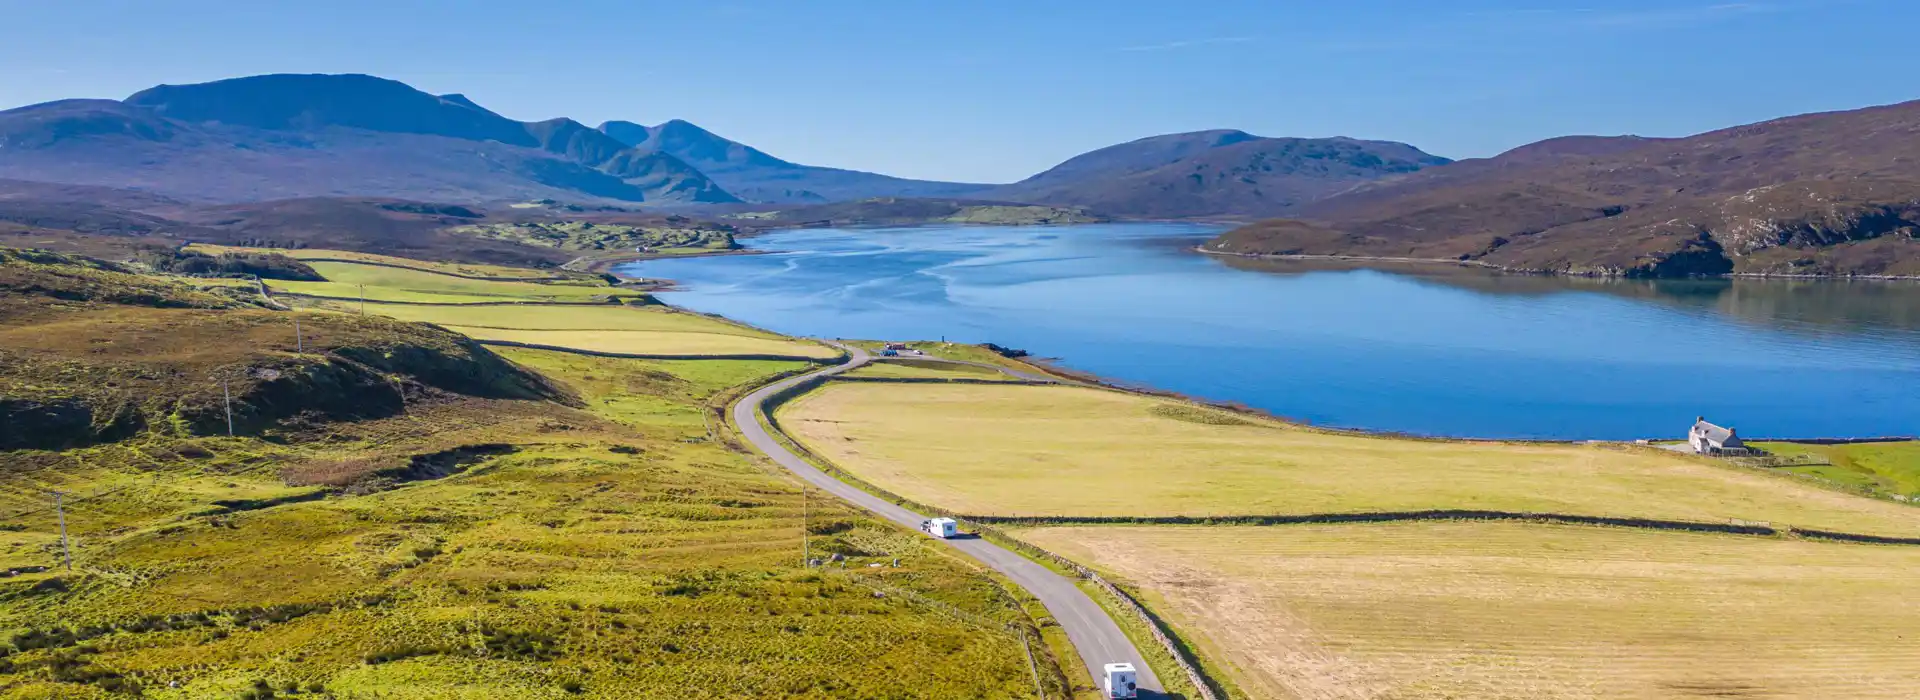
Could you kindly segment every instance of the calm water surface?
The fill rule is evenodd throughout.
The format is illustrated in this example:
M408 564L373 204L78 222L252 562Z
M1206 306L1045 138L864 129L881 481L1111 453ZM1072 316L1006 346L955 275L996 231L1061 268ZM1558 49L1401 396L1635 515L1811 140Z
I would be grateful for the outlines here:
M1016 346L1085 371L1216 400L1239 401L1314 424L1452 436L1619 439L1678 436L1700 414L1754 436L1860 436L1920 433L1920 283L1584 280L1489 274L1430 267L1393 271L1324 269L1219 259L1186 250L1218 229L1188 225L1116 224L1060 227L949 227L785 232L745 241L766 255L651 261L624 266L627 274L678 280L685 290L661 295L668 302L796 335L880 339L945 339Z

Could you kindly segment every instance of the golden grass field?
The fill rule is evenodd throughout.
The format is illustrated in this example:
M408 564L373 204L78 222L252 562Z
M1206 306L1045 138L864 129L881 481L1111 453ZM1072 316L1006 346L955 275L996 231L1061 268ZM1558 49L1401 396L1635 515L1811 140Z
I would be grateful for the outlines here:
M432 272L437 272L474 277L569 279L581 276L559 270L548 270L483 264L431 261L352 251L320 249L247 248L196 243L189 246L190 250L213 255L230 252L239 253L277 254L301 260L334 260L366 262L405 267Z
M1920 549L1634 529L1507 523L1429 522L1261 527L1072 527L1022 531L1018 536L1131 582L1154 608L1189 635L1249 698L1911 698L1920 679Z
M321 282L278 280L269 283L269 287L279 292L344 299L359 299L363 289L367 300L442 303L471 303L493 301L588 301L613 297L645 298L645 293L605 285L596 281L566 281L550 283L470 279L421 270L338 262L315 261L308 264L328 281Z
M1413 441L1314 431L1126 393L1074 387L955 384L841 384L826 385L779 410L780 425L808 447L861 478L916 501L970 514L1118 516L1330 513L1442 509L1475 509L1726 522L1733 519L1874 534L1911 536L1920 531L1920 509L1818 488L1796 480L1642 448Z

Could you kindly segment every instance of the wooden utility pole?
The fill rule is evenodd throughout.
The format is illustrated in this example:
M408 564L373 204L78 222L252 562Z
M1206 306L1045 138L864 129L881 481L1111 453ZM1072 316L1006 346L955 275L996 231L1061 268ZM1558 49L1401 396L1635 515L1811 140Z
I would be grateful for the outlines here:
M234 431L233 418L231 408L231 398L228 383L228 378L223 374L221 378L221 382L227 427L228 434L230 438L234 436Z
M72 559L66 524L64 518L63 498L66 493L58 491L52 492L56 500L56 510L59 524L64 563L67 571L72 572Z
M365 313L365 305L366 301L365 299L364 284L358 284L359 289L360 303L359 315L364 317Z
M299 354L304 354L304 347L303 338L301 333L299 320L296 315L293 320L296 339L296 352Z

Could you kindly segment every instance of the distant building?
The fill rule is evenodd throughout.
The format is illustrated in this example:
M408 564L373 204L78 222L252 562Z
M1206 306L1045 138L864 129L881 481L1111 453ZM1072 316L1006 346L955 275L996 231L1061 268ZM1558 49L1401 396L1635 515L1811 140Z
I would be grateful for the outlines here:
M1706 455L1737 454L1747 454L1749 451L1737 435L1735 429L1721 426L1708 422L1702 417L1698 417L1690 430L1688 440L1695 453Z

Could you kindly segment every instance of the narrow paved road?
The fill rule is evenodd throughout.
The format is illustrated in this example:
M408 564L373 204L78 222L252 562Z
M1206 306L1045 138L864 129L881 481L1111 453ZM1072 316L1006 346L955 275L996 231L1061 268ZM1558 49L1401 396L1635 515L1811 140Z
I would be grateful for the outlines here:
M1142 697L1159 697L1164 689L1137 649L1099 605L1066 577L985 539L949 539L946 543L1003 574L1035 596L1062 626L1097 684L1105 663L1131 662L1139 672L1138 683ZM813 485L880 516L915 529L927 518L841 481L813 467L785 447L766 430L757 418L763 404L773 395L810 378L848 371L870 362L870 355L858 347L849 347L849 362L812 373L783 380L751 393L733 407L732 420L751 445L777 463Z

